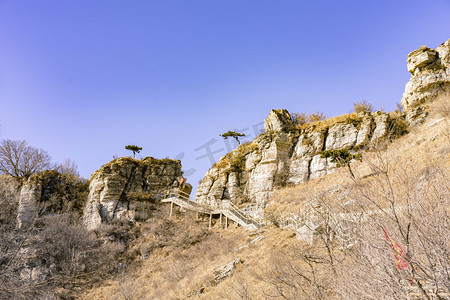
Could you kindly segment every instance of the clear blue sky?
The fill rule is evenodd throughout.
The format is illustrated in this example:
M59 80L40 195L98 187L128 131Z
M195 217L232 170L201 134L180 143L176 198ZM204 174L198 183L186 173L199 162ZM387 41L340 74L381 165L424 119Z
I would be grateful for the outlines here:
M218 135L230 129L249 129L244 132L254 138L252 126L262 122L272 108L285 108L292 112L322 111L329 117L349 112L353 102L364 99L386 110L394 110L410 77L406 69L406 55L423 44L435 48L450 37L450 1L299 1L189 0L171 1L45 1L0 0L0 139L26 139L32 145L47 150L56 162L70 158L77 162L81 174L86 178L115 155L127 155L124 145L135 144L143 147L142 156L181 158L190 181L195 187L211 164L203 146L213 138L218 140L210 146L216 160L226 153L227 146Z

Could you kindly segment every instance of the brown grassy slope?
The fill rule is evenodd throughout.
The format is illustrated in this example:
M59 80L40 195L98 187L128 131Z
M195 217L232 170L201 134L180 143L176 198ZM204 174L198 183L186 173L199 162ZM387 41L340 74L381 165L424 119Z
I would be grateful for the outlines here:
M215 228L211 230L206 238L197 244L184 247L172 246L155 249L146 260L134 263L121 275L104 283L100 286L85 292L79 299L183 299L187 298L198 299L226 299L235 297L235 291L243 287L239 285L251 286L251 293L260 297L264 297L261 291L266 290L267 283L261 280L265 267L270 264L271 254L280 249L284 249L300 242L296 240L295 235L291 232L271 227L262 230L256 233L251 233L239 228L233 228L226 230ZM218 283L214 283L214 270L238 259L242 260L236 267L232 277ZM248 244L253 240L260 236L265 237L258 241ZM203 291L196 295L196 291ZM205 223L198 226L206 226Z

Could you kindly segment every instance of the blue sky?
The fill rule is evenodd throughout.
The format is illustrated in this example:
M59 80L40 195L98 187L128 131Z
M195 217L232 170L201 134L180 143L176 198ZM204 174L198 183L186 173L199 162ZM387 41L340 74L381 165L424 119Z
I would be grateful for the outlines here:
M32 145L47 150L55 161L76 160L81 175L87 178L94 171L117 156L128 155L124 145L135 144L143 147L142 156L180 158L189 180L195 187L211 164L204 147L209 142L216 161L231 148L218 135L230 129L243 130L252 140L271 109L285 108L292 112L307 112L322 111L329 117L350 112L355 101L366 99L377 108L394 109L410 76L406 69L406 55L423 44L433 48L450 38L450 1L266 1L200 0L160 1L41 1L0 0L0 139L26 139Z

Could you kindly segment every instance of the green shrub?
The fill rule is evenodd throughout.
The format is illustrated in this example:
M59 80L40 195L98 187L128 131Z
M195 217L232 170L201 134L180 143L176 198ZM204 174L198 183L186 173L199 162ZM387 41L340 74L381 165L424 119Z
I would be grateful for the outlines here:
M338 167L341 167L346 165L353 159L361 160L362 156L361 153L352 154L346 149L336 149L334 150L330 150L322 151L321 153L321 157L324 158L331 158L331 162L332 162L336 163Z
M336 163L337 167L340 167L347 166L348 170L353 178L355 178L354 174L350 166L350 161L353 159L362 160L362 156L361 153L352 154L346 149L336 149L334 150L330 150L322 151L321 153L321 157L324 158L331 158L331 162L332 162Z

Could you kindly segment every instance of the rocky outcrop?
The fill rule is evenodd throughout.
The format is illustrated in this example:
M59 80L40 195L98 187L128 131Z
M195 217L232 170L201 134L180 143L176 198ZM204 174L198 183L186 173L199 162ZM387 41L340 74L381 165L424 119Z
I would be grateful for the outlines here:
M267 119L267 122L264 123L265 131L268 132L289 132L294 126L291 116L287 110L285 109L282 109L278 110L271 110Z
M191 186L185 182L182 176L181 163L179 160L164 159L157 159L149 157L139 160L125 157L114 160L92 174L89 187L89 194L83 217L85 225L90 229L94 229L103 222L109 222L115 219L122 219L134 221L137 204L141 201L154 202L162 198L167 191L173 191L181 189L190 194Z
M223 157L206 173L197 190L196 200L201 203L213 206L223 200L230 200L235 203L246 201L265 203L269 200L275 187L290 184L296 184L325 175L333 171L337 166L328 158L322 158L320 153L325 150L342 149L347 149L351 151L358 151L389 136L391 128L395 122L387 113L381 112L351 114L299 126L294 126L289 113L285 110L272 110L265 122L266 133L257 137L253 142L241 145L235 150Z
M406 85L401 101L403 108L407 111L412 108L416 107L421 104L432 101L445 91L450 91L450 39L434 50L423 46L409 54L407 60L407 67L412 76L410 80Z
M232 275L232 274L236 268L236 266L242 262L240 258L237 259L221 267L214 269L213 274L214 272L214 283L217 284L222 281L226 278Z
M240 146L235 150L220 159L206 174L197 189L196 200L201 203L213 206L223 200L230 200L235 203L247 201L261 203L267 203L275 187L287 184L297 184L331 173L337 166L328 158L323 158L320 153L325 150L346 149L351 152L360 150L396 135L404 134L408 126L421 125L428 113L423 103L432 101L444 92L450 92L450 39L434 50L423 46L408 55L408 70L413 76L406 86L401 102L405 112L393 114L394 118L389 114L378 111L371 113L367 112L350 114L318 122L295 126L288 111L284 110L272 110L264 124L266 133L259 136L252 142Z
M17 214L17 227L22 229L27 227L34 219L38 214L38 208L40 201L42 189L42 183L30 181L25 183L20 192L19 204Z
M84 201L81 195L87 188L86 184L82 182L74 182L69 180L65 175L61 174L54 170L49 170L31 176L23 183L20 189L17 213L17 228L25 229L38 215L49 213L56 213L74 211L79 210L81 205Z

